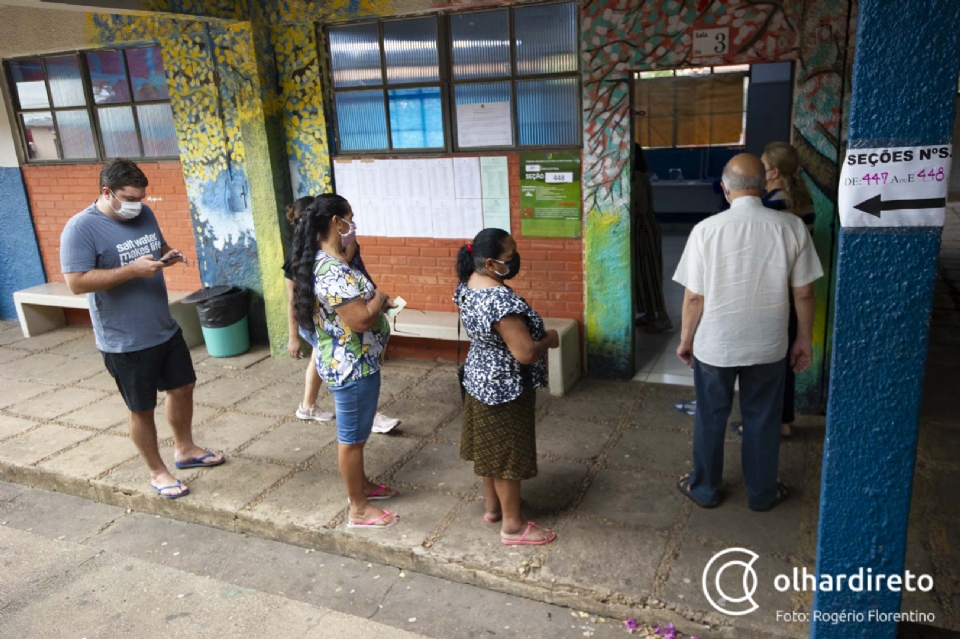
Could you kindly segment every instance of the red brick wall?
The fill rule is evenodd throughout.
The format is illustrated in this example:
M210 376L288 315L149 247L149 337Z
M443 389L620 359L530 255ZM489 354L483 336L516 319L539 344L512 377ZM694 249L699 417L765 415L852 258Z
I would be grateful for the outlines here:
M28 165L22 167L30 202L31 212L48 278L52 282L64 282L60 266L60 235L66 223L73 215L89 206L98 196L99 173L102 167L98 164L48 166ZM147 162L139 164L149 179L146 203L155 213L167 244L182 251L189 258L190 266L177 265L167 269L164 273L169 290L193 291L202 287L197 263L196 248L182 170L179 162Z
M575 319L583 323L584 298L583 239L522 238L520 225L519 153L507 154L509 168L511 199L511 230L522 256L521 273L509 283L522 296L544 317ZM365 264L378 285L392 296L402 296L408 303L410 308L433 311L457 311L451 300L457 283L455 271L456 255L463 242L458 240L443 240L412 238L361 237L362 255ZM407 341L397 336L391 343L391 356L415 356L417 350L431 351L420 356L446 358L453 343L435 343L423 340L411 340L408 348L403 348Z

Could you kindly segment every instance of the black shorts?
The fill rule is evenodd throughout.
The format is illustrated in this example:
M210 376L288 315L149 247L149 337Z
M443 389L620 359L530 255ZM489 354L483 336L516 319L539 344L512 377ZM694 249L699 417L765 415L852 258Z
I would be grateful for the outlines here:
M166 342L150 348L126 353L102 353L107 370L115 380L118 388L130 412L143 412L152 410L156 407L158 391L172 390L196 382L196 377L189 349L182 335L182 331L178 329L177 333Z

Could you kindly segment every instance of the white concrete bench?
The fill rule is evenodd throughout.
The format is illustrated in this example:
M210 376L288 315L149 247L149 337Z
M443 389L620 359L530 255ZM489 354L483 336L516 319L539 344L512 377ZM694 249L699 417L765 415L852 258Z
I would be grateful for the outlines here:
M581 353L579 323L570 319L552 319L544 318L546 328L556 330L560 338L560 348L548 352L549 393L554 396L563 396L570 390L580 377L581 367ZM400 337L416 337L430 339L454 341L458 340L458 313L452 312L420 311L413 309L406 309L397 314L394 335ZM469 338L465 330L461 330L461 339L469 344Z
M48 283L15 292L13 297L24 338L33 337L66 325L63 308L84 309L89 310L87 295L73 295L65 283ZM196 309L191 305L182 304L180 300L187 296L189 292L167 291L171 314L181 327L186 342L190 348L204 343Z

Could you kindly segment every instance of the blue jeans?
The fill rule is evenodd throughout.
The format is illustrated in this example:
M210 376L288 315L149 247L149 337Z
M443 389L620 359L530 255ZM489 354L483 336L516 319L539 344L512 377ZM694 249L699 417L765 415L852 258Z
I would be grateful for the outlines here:
M742 469L748 493L748 505L755 510L764 510L773 506L777 497L781 415L782 413L786 364L784 360L768 364L731 368L714 367L695 359L694 373L697 404L694 429L693 468L690 484L690 492L699 503L710 505L717 505L722 482L725 436L734 396L734 386L739 377L740 401L743 420L742 455Z
M381 381L380 370L373 374L358 380L349 381L339 386L330 386L335 401L337 433L339 443L347 445L357 444L366 442L371 433L374 419L377 411Z

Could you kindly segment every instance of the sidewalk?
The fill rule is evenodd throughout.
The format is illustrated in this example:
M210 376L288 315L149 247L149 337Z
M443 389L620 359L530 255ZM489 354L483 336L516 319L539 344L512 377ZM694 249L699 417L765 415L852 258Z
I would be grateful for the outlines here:
M693 419L675 412L673 403L692 397L692 388L583 380L566 399L540 394L538 430L540 477L525 484L524 499L533 519L558 530L558 542L543 548L504 548L499 542L496 526L483 523L482 487L469 465L457 458L461 410L454 366L430 362L390 360L385 367L381 408L404 421L394 434L374 436L367 448L367 473L403 491L390 507L402 515L399 525L383 531L346 531L344 491L337 470L334 425L302 423L291 416L301 394L303 364L255 351L231 360L210 359L202 348L193 351L199 380L194 424L198 443L230 455L227 466L178 474L191 486L191 496L175 501L160 500L149 488L147 473L127 435L125 409L95 349L89 329L69 328L24 341L15 323L0 323L0 478L149 513L305 546L616 618L671 620L686 625L708 622L720 630L742 628L767 636L806 637L806 627L775 622L775 610L809 610L812 602L773 592L758 593L761 610L745 618L723 618L709 607L700 589L701 571L713 553L735 545L754 549L764 559L760 583L797 566L814 567L824 419L803 417L781 451L781 478L793 488L793 498L769 514L757 514L746 508L737 437L728 439L725 474L730 487L724 507L710 511L696 509L674 489L675 478L689 468ZM922 430L908 568L938 575L934 594L905 599L904 608L936 612L937 625L960 629L960 506L954 488L960 478L958 412L942 410ZM170 432L159 409L158 420L165 458L172 458ZM319 404L330 411L333 399L324 391ZM960 326L955 308L943 316ZM950 375L943 383L956 379L955 359Z

